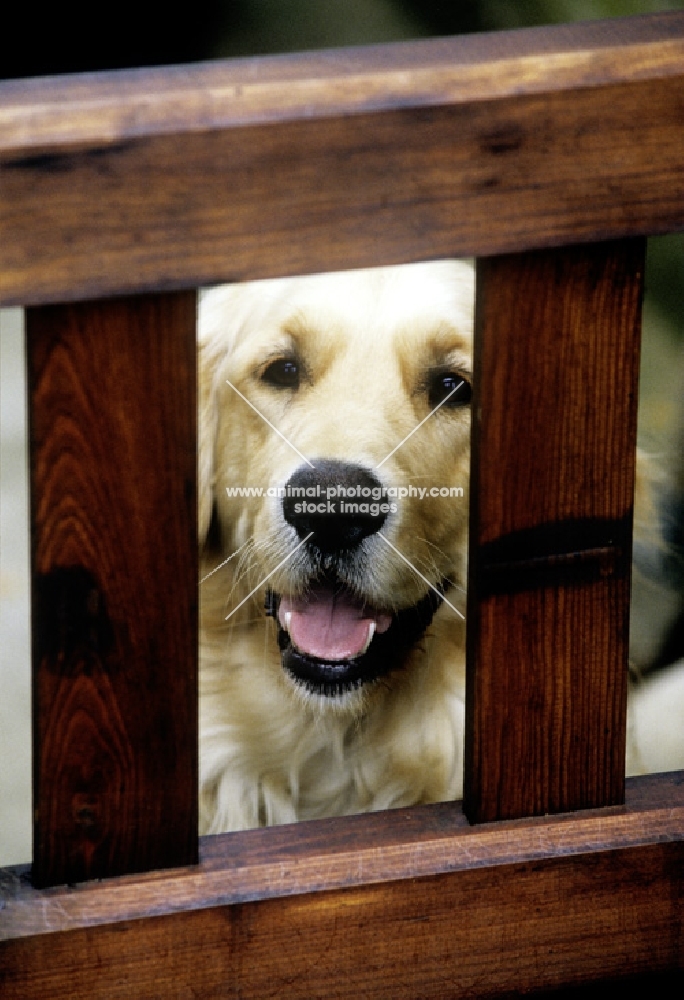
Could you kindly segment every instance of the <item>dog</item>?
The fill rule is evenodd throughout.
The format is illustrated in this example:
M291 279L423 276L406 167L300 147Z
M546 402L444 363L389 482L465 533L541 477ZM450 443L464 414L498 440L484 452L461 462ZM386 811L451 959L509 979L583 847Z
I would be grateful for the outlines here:
M199 317L200 750L200 823L203 834L461 798L462 791L465 682L465 606L474 269L467 261L441 261L217 287L201 293ZM631 700L629 770L645 769L633 735L638 728Z

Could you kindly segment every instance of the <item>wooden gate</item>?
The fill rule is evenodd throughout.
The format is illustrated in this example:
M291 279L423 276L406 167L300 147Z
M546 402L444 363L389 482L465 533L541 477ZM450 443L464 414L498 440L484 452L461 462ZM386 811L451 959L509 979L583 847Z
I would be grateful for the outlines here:
M34 865L1 872L0 985L5 998L430 997L493 996L634 975L682 972L683 774L624 780L627 635L639 332L645 236L684 229L684 14L676 14L385 47L0 85L0 302L27 306L31 446L34 705ZM465 801L197 840L197 560L195 536L195 288L216 282L457 256L477 256L477 391L474 407Z

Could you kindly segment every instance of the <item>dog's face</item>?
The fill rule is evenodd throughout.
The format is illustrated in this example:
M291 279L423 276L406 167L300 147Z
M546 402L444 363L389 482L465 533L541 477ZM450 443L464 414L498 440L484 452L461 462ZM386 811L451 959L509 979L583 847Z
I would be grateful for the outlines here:
M470 265L452 261L221 287L202 294L200 312L200 535L211 542L208 569L237 552L224 598L226 617L256 587L236 619L252 620L265 600L275 622L272 638L281 655L273 658L294 692L337 710L354 704L355 692L400 669L428 626L444 595L458 606L464 589L469 450L473 275ZM236 488L252 488L262 496L236 495Z

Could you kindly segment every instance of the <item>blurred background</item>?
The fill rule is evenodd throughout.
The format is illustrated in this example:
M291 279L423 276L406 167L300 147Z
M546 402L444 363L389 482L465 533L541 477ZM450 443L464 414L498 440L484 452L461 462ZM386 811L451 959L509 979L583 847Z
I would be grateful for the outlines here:
M16 20L12 31L4 30L0 44L0 76L5 78L186 62L227 57L389 41L631 15L681 9L681 0L471 0L195 0L194 4L175 10L142 0L120 0L115 4L101 6L69 3L12 5Z
M169 64L317 48L387 42L684 9L684 0L371 0L198 0L180 13L165 5L122 0L110 6L71 4L13 5L14 25L0 32L0 79ZM0 865L23 863L31 858L29 631L28 604L28 516L23 368L23 314L17 309L0 311L0 722ZM649 240L640 397L640 440L666 470L674 466L680 449L673 432L681 405L684 368L684 235ZM675 656L684 654L681 630L672 647Z

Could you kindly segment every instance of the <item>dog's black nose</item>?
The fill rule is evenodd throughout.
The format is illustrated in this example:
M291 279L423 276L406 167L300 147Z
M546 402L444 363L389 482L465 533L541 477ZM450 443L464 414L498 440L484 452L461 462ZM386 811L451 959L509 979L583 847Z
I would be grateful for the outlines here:
M378 531L386 519L389 502L380 482L374 474L361 466L337 461L317 460L315 469L302 465L291 477L286 485L286 494L282 501L284 517L296 530L301 539L313 532L311 542L324 552L335 552L352 548L360 543L362 539Z

